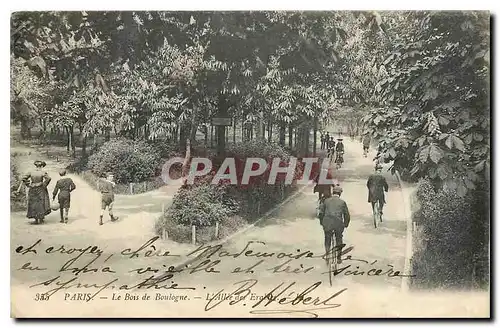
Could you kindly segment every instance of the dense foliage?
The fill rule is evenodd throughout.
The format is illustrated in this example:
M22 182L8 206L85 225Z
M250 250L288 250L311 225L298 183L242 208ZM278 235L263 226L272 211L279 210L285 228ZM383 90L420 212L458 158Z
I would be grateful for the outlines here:
M96 150L99 137L108 142L91 155L88 166L97 176L112 170L119 182L153 181L162 158L200 156L208 157L220 164L225 156L236 158L239 179L246 157L281 158L285 163L290 153L303 158L314 148L309 136L332 122L353 137L360 132L370 134L378 145L379 155L406 179L416 182L423 177L429 178L418 197L424 209L418 215L426 240L418 258L420 282L431 281L434 273L421 265L446 261L446 250L452 249L458 254L482 259L488 255L486 232L489 220L486 210L477 204L489 197L490 143L490 18L486 12L129 12L18 12L11 16L11 116L14 123L20 123L23 138L31 138L31 129L41 130L40 140L48 133L66 137L67 150L76 153L75 144L80 145L84 156L88 138ZM173 209L158 224L182 230L195 218L202 226L213 225L219 216L224 220L233 218L235 211L246 219L264 212L291 192L295 186L267 185L268 172L250 181L252 186L208 185L218 165L212 172L175 196ZM210 125L213 117L232 118L233 143L227 147L227 127ZM453 281L453 272L485 270L485 265L450 265L449 281ZM216 149L208 149L208 134L216 143ZM206 136L202 146L196 137L199 131ZM470 246L471 238L482 243L480 247ZM302 165L295 171L295 180L301 175ZM468 235L464 227L471 227L473 235ZM236 130L240 131L240 140L236 140Z
M181 189L174 197L171 207L167 210L166 215L170 217L179 224L189 226L193 224L199 226L206 226L213 225L217 222L234 214L238 211L238 206L229 193L222 186L212 185L201 185L194 188Z
M25 188L21 188L19 193L18 189L21 183L21 177L17 165L16 161L16 157L11 155L10 160L10 205L11 211L24 210L26 207L26 199Z
M489 17L483 13L454 13L445 15L436 13L411 13L404 34L395 39L390 53L381 65L385 72L376 87L380 100L379 107L371 111L365 118L370 131L379 141L382 155L387 161L394 160L394 169L409 173L416 178L429 176L436 186L456 190L462 196L486 179L486 175L489 170L490 148L488 140L490 132L489 75Z
M96 175L100 177L105 177L107 172L111 172L115 175L115 180L120 183L139 182L145 181L154 176L160 164L160 158L153 148L144 141L134 141L126 139L115 139L106 143L95 153L89 157L88 168Z
M235 159L236 173L238 184L232 186L228 181L222 180L217 184L211 183L219 167L216 162L211 172L204 176L196 178L193 185L186 185L175 195L171 206L157 222L157 230L167 229L176 238L180 238L191 232L189 227L193 224L202 229L205 227L214 226L216 222L223 222L220 228L232 231L231 227L223 225L235 221L234 216L242 218L247 222L251 222L269 209L277 205L295 189L296 184L284 185L284 175L278 175L276 184L268 184L270 164L262 175L250 179L248 184L241 184L244 165L247 158L254 157L267 159L271 165L273 158L281 158L285 164L290 156L281 146L260 141L251 142L232 145L228 151L228 156ZM302 177L303 166L298 162L293 179L293 182Z
M487 288L489 281L489 250L488 230L489 204L485 201L488 197L485 191L475 191L467 202L454 190L441 190L436 192L429 180L423 180L418 184L417 195L419 202L418 210L414 212L413 219L420 223L421 229L416 238L416 249L413 260L414 285L422 287L431 287L463 289L474 287Z

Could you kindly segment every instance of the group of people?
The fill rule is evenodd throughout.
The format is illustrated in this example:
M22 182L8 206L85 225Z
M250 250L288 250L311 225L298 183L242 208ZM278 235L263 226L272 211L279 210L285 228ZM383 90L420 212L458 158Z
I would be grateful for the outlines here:
M329 131L325 133L321 133L321 150L327 150L327 155L330 160L335 158L335 162L339 168L343 162L344 149L345 150L342 137L337 138L337 143L334 137L329 135Z
M27 203L27 218L35 220L35 224L40 224L44 223L45 217L50 214L53 210L59 210L60 216L60 223L68 223L71 200L71 193L76 189L76 185L71 178L66 176L67 173L65 169L58 171L61 178L57 181L52 194L52 201L55 202L56 196L58 199L58 204L55 203L51 207L48 189L51 179L47 172L43 170L46 165L46 162L39 160L34 162L35 169L22 177L22 183L28 188ZM98 189L101 194L101 210L99 224L102 225L104 213L107 207L111 221L116 221L118 218L113 215L114 191L115 184L112 172L108 173L106 178L98 182Z
M340 265L342 261L341 257L343 245L343 233L350 223L350 214L347 204L341 197L343 190L338 182L331 184L319 184L319 174L315 181L314 193L318 192L319 196L319 203L317 215L324 232L324 244L326 253L331 252L330 247L332 239L334 237L338 246L336 250L337 261ZM377 201L380 206L380 214L383 215L383 207L385 203L385 192L388 192L388 184L385 178L382 174L382 166L377 162L375 165L375 172L369 176L366 184L368 191L368 203L371 203L373 209ZM331 179L331 175L327 173L327 178Z

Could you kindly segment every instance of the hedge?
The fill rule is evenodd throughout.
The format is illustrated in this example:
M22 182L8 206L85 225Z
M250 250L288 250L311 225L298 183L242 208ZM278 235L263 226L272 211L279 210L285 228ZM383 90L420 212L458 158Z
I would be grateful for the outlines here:
M455 191L443 190L436 191L428 180L421 180L418 185L416 196L419 203L419 209L413 213L413 220L417 222L419 227L415 236L416 249L413 258L413 286L417 288L454 288L458 289L484 287L488 287L489 255L489 241L487 237L489 216L488 201L489 195L485 188L472 191L465 197L460 197Z
M226 181L222 181L217 185L212 185L211 182L219 167L215 164L210 173L204 176L196 178L194 184L185 186L174 196L172 205L158 220L156 225L157 233L161 234L164 229L169 231L169 238L181 242L185 239L185 235L191 235L190 225L194 224L203 229L212 229L216 222L220 222L220 228L228 230L225 225L231 217L237 216L248 223L253 221L262 214L282 201L296 189L296 180L302 177L303 165L300 161L297 165L292 185L284 185L285 174L278 174L277 183L272 185L267 184L271 164L274 158L280 158L284 164L290 159L290 154L281 146L263 141L254 140L249 142L230 145L226 150L226 157L235 158L238 184L233 185ZM248 185L240 184L246 160L249 156L267 159L268 168L262 175L251 178ZM223 159L218 159L208 151L213 163L222 163Z
M158 139L153 142L135 141L127 139L115 139L105 143L98 149L92 152L89 156L81 158L67 167L68 170L79 175L95 189L97 189L97 181L105 176L106 172L113 172L117 183L115 190L115 194L130 194L130 183L133 183L133 193L136 194L147 192L157 189L164 185L161 175L162 166L167 159L173 157L183 156L179 146L165 139ZM170 172L174 179L180 177L181 165L173 165Z
M127 139L114 139L103 144L100 149L89 157L87 166L95 175L103 177L108 171L114 174L116 182L121 183L139 182L146 181L154 176L157 172L157 168L161 158L152 146L143 141L135 141Z
M21 190L18 194L17 191L21 182L21 176L18 170L18 166L16 162L16 154L11 154L10 159L10 209L13 213L13 211L21 211L26 209L26 196L25 189L21 187Z

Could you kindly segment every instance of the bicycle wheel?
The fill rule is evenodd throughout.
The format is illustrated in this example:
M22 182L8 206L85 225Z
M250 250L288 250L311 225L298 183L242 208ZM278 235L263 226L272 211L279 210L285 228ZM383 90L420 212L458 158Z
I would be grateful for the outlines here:
M378 205L378 214L380 222L382 222L382 213L381 209L382 207L381 200L379 200Z
M374 227L377 228L377 220L379 213L379 203L377 200L374 204L373 209L373 215Z
M331 249L328 262L329 278L330 286L332 286L332 284L333 278L337 269L337 255L336 242L335 235L332 236L331 245Z

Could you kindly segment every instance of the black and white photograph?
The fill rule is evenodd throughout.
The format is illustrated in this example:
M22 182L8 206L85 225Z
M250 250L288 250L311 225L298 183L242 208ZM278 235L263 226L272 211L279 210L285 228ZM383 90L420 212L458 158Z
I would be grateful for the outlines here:
M10 17L10 309L12 318L347 318L491 318L490 164L491 160L491 13L487 11L386 10L92 11L14 11Z

